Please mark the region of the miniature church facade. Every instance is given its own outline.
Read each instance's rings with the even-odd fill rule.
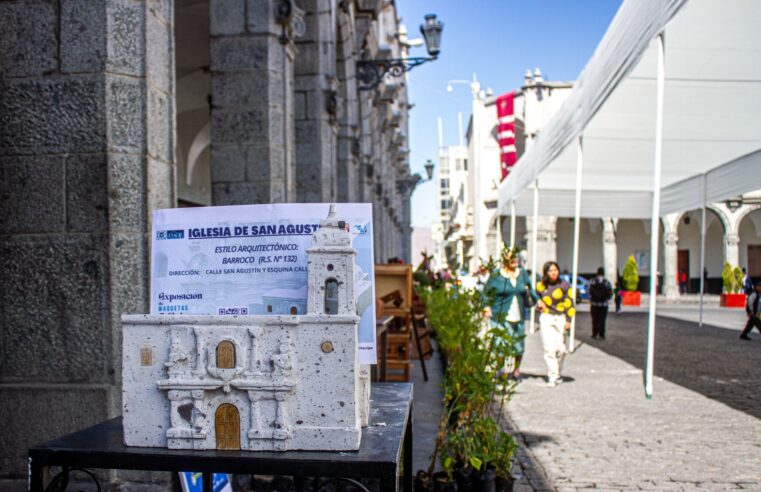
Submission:
[[[172,449],[295,450],[355,450],[359,448],[362,425],[367,425],[369,409],[369,379],[358,363],[358,322],[353,285],[355,252],[351,246],[351,235],[332,207],[330,213],[315,234],[308,255],[307,314],[287,316],[131,315],[123,317],[123,423],[125,444],[129,446],[164,447]]]

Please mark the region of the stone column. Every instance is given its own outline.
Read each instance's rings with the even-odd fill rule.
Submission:
[[[537,273],[541,274],[542,268],[545,262],[550,260],[557,261],[557,237],[556,226],[557,218],[552,216],[539,216],[537,226]],[[526,227],[527,252],[530,255],[533,250],[532,237],[532,232],[534,225],[533,216],[526,216]],[[528,259],[527,268],[530,268],[532,261],[530,257]]]
[[[331,0],[306,0],[300,3],[305,9],[306,33],[296,42],[299,53],[295,62],[295,97],[296,105],[295,124],[296,138],[295,142],[296,174],[296,196],[298,202],[333,202],[337,197],[336,152],[337,143],[338,81],[336,75],[336,45],[335,41],[336,23]]]
[[[603,263],[606,275],[606,279],[610,281],[611,285],[615,286],[617,279],[617,249],[615,229],[614,219],[607,217],[602,219]]]
[[[738,233],[734,231],[725,232],[724,237],[724,254],[725,262],[729,262],[733,268],[739,265],[739,237]]]
[[[216,205],[287,202],[295,200],[293,159],[294,137],[293,114],[293,60],[296,52],[292,40],[299,32],[299,12],[295,12],[290,20],[278,20],[276,16],[279,3],[268,0],[210,0],[211,65],[212,85],[211,116],[211,154],[212,202]]]
[[[174,206],[175,143],[173,1],[157,0],[150,3],[119,0],[71,0],[63,2],[0,1],[0,210],[1,289],[0,346],[4,348],[0,364],[0,413],[4,421],[24,424],[3,426],[0,450],[0,476],[25,474],[27,447],[120,414],[121,313],[148,312],[148,235],[152,210]]]
[[[663,294],[670,300],[674,300],[679,298],[678,274],[677,270],[678,262],[678,234],[673,230],[664,233],[663,237],[664,245],[664,273]]]

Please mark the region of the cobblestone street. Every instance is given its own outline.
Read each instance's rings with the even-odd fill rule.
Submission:
[[[545,367],[538,333],[528,337],[524,373],[527,377],[518,387],[508,409],[509,418],[525,439],[532,459],[540,464],[528,477],[534,489],[580,490],[694,490],[761,489],[761,469],[756,465],[761,455],[761,363],[761,341],[741,342],[736,331],[708,326],[699,329],[695,323],[669,318],[658,318],[656,342],[654,395],[652,400],[645,399],[642,370],[645,360],[646,314],[629,314],[609,317],[606,341],[591,340],[590,315],[581,313],[577,327],[579,348],[566,359],[564,371],[567,382],[552,390],[544,385]]]

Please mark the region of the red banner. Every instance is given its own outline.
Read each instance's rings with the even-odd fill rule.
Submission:
[[[498,134],[498,143],[500,147],[501,175],[501,180],[504,180],[508,175],[512,167],[517,162],[517,155],[515,135],[514,92],[510,92],[497,98]]]

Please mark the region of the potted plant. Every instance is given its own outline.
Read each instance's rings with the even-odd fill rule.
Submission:
[[[720,295],[720,306],[732,308],[744,308],[746,303],[746,297],[742,292],[742,270],[738,267],[732,268],[729,262],[726,262],[722,272],[723,288],[724,292]]]
[[[623,284],[622,299],[623,305],[634,306],[641,306],[641,292],[637,290],[639,282],[638,267],[635,258],[631,254],[628,258],[623,270],[622,277]]]
[[[489,304],[488,294],[484,295],[474,289],[453,288],[424,290],[420,292],[426,303],[429,320],[436,329],[440,350],[446,353],[446,365],[443,384],[444,396],[442,414],[431,460],[428,470],[418,472],[416,478],[416,490],[443,490],[476,491],[511,490],[512,484],[510,473],[517,444],[513,437],[501,430],[501,418],[505,403],[512,393],[513,384],[508,379],[508,373],[503,371],[505,364],[514,354],[515,340],[501,324],[493,326],[483,319],[483,308]],[[494,402],[498,393],[502,397],[500,405]],[[437,460],[441,471],[433,473]]]

